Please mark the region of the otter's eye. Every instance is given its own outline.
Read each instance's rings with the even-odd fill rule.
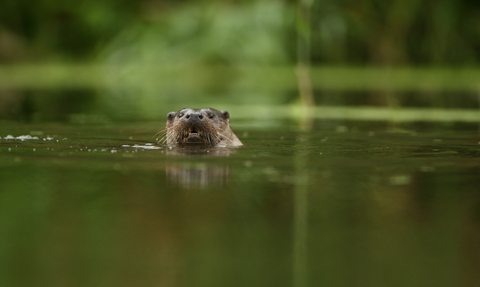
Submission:
[[[214,116],[214,114],[213,113],[209,113],[208,116],[211,120]]]
[[[183,117],[184,114],[183,113],[179,113],[178,115],[178,119],[179,118]]]

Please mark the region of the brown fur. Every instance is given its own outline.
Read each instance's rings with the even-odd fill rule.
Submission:
[[[160,138],[159,143],[163,143],[170,146],[177,145],[197,144],[213,146],[242,146],[241,142],[233,132],[230,126],[229,115],[228,111],[220,111],[209,108],[195,109],[187,108],[174,112],[170,112],[167,116],[167,121],[166,128],[158,133],[164,136]]]

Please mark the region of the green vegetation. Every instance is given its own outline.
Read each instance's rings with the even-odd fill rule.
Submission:
[[[216,0],[190,1],[157,0],[145,1],[124,0],[120,1],[107,0],[101,1],[88,0],[71,3],[53,1],[3,0],[0,12],[0,61],[4,63],[59,61],[92,61],[102,56],[114,58],[118,61],[143,60],[158,63],[185,61],[188,65],[193,60],[220,63],[247,63],[262,64],[295,63],[297,47],[296,32],[305,30],[308,23],[296,22],[296,5],[306,2],[310,13],[311,56],[313,64],[332,64],[429,65],[474,65],[479,62],[480,32],[480,5],[478,1],[468,0],[406,0],[383,1],[379,0],[341,1],[276,1],[272,0],[242,1],[220,1]]]
[[[74,90],[94,94],[93,104],[80,104],[83,108],[74,113],[106,115],[111,118],[152,118],[159,110],[188,105],[310,105],[360,106],[478,108],[478,71],[476,67],[480,59],[480,4],[470,0],[455,1],[451,0],[391,1],[370,0],[354,1],[280,1],[268,0],[246,1],[169,1],[161,0],[139,1],[99,1],[87,0],[68,4],[60,1],[22,1],[4,0],[0,13],[0,118],[57,120],[68,118],[69,114],[59,117],[45,115],[65,112],[43,109],[52,102],[67,102]]]

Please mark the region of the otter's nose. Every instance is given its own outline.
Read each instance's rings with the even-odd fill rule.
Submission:
[[[192,113],[187,115],[186,114],[186,119],[187,119],[191,121],[200,121],[204,116],[202,114],[198,113]]]

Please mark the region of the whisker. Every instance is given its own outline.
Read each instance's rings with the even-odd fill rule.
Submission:
[[[161,134],[162,133],[169,131],[167,130],[169,129],[165,128],[161,130],[156,133],[153,137],[155,137]]]
[[[166,135],[163,135],[157,143],[165,144],[167,143],[168,135],[169,134],[164,134]]]
[[[217,134],[218,134],[229,142],[230,142],[230,143],[234,141],[229,137],[221,133],[217,130]]]

